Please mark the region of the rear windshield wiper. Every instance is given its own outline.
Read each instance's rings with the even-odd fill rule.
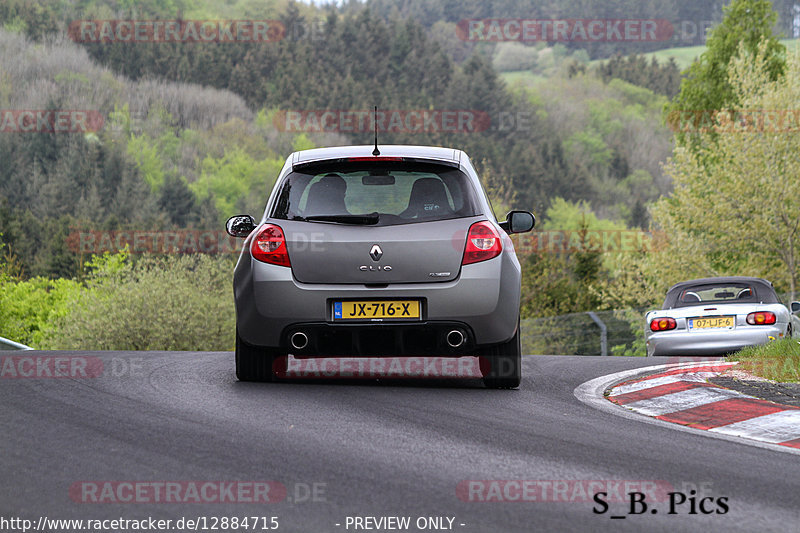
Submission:
[[[380,214],[376,212],[371,214],[361,215],[314,215],[306,217],[298,216],[293,217],[293,220],[306,221],[311,221],[328,222],[359,225],[373,225],[378,223],[380,219]]]

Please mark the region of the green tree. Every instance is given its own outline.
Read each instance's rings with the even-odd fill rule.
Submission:
[[[664,95],[671,98],[675,96],[680,89],[681,78],[678,66],[673,58],[661,66],[654,56],[649,63],[644,56],[637,54],[626,57],[619,55],[596,67],[595,72],[607,83],[613,78],[617,78],[638,86],[647,88],[658,94]]]
[[[187,224],[195,221],[193,216],[196,211],[196,203],[194,195],[183,177],[170,174],[166,178],[163,186],[160,192],[159,205],[163,211],[167,214],[173,224],[178,227],[187,227]]]
[[[665,169],[675,182],[673,197],[660,199],[652,210],[654,221],[667,232],[670,242],[667,253],[651,257],[645,270],[663,286],[677,281],[691,273],[711,275],[738,274],[768,277],[779,286],[796,294],[800,269],[800,140],[797,134],[798,122],[793,119],[800,96],[800,52],[790,52],[784,78],[773,79],[773,48],[765,41],[753,55],[748,54],[745,43],[731,65],[728,78],[734,98],[746,109],[770,110],[768,116],[764,113],[750,117],[719,115],[715,123],[716,144],[703,146],[696,152],[686,147],[678,147]]]
[[[682,112],[711,113],[715,111],[735,108],[741,104],[727,77],[728,65],[741,49],[752,57],[762,40],[766,40],[766,70],[769,80],[773,81],[783,74],[785,66],[785,48],[772,33],[777,17],[770,0],[733,0],[724,10],[724,17],[721,23],[711,31],[707,41],[707,49],[688,69],[680,87],[680,92],[670,105],[666,106],[666,119],[673,125]],[[695,133],[678,132],[677,138],[680,145],[688,145],[696,149],[702,142],[715,139],[716,135],[705,136]]]
[[[189,187],[201,201],[212,196],[221,222],[237,212],[254,212],[258,208],[263,208],[266,195],[281,169],[283,162],[280,158],[268,158],[261,160],[256,160],[239,148],[234,148],[219,159],[208,156],[203,160],[201,177]]]
[[[56,320],[67,313],[70,308],[70,300],[80,292],[80,285],[75,281],[67,279],[52,280],[40,277],[36,277],[26,281],[16,280],[0,272],[0,336],[40,349],[43,337],[50,333]]]
[[[230,295],[230,274],[234,259],[231,255],[191,255],[160,257],[145,256],[134,262],[125,253],[97,256],[87,264],[90,269],[86,287],[70,293],[62,301],[66,311],[59,314],[43,336],[41,346],[45,349],[150,350],[229,350],[233,348],[235,331],[233,301]],[[66,283],[66,280],[58,280],[53,284]]]
[[[598,309],[602,306],[603,298],[602,294],[604,283],[600,280],[613,269],[613,258],[597,249],[597,244],[591,239],[604,232],[613,232],[626,229],[624,225],[609,220],[599,219],[585,202],[573,203],[557,197],[545,214],[545,219],[540,225],[541,232],[533,234],[538,248],[523,261],[523,280],[522,317],[552,316]],[[569,242],[566,251],[557,244]]]

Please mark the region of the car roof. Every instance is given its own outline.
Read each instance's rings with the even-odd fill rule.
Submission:
[[[405,157],[445,161],[453,163],[459,163],[464,155],[462,151],[450,148],[441,147],[406,145],[379,145],[380,157]],[[292,165],[309,162],[350,157],[373,157],[374,145],[364,145],[360,146],[345,146],[318,148],[294,152],[291,156]]]
[[[772,283],[766,279],[754,277],[738,276],[722,276],[724,277],[700,278],[681,282],[672,286],[667,292],[671,292],[687,286],[702,284],[727,283],[758,283],[765,284],[772,288]]]
[[[684,289],[690,286],[712,284],[739,283],[744,283],[751,284],[756,290],[756,295],[763,301],[767,303],[775,303],[779,301],[777,295],[771,282],[762,278],[739,276],[723,276],[725,277],[702,278],[684,281],[674,285],[667,291],[665,299],[661,309],[669,309],[675,307],[682,307],[682,305],[678,305],[678,297]]]

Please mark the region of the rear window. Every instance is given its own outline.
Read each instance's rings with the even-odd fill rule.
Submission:
[[[711,303],[735,303],[740,302],[744,303],[757,301],[756,287],[754,285],[745,283],[724,283],[726,284],[702,285],[691,286],[681,291],[678,297],[678,305],[691,305]]]
[[[394,225],[474,216],[478,214],[475,193],[467,176],[458,169],[443,165],[400,162],[368,162],[318,166],[292,172],[283,183],[271,216],[278,219],[299,220],[317,217],[333,222],[353,216],[366,216],[375,217],[368,223],[378,225]]]

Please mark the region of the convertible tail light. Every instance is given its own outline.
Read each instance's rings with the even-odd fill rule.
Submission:
[[[776,316],[773,312],[765,311],[760,311],[748,314],[746,318],[746,322],[751,325],[770,325],[776,323]]]
[[[671,330],[676,328],[677,326],[675,319],[667,317],[662,318],[657,318],[653,319],[650,323],[650,329],[654,332]]]
[[[491,259],[499,255],[502,251],[502,244],[500,235],[491,223],[487,221],[481,221],[473,224],[469,229],[462,265],[466,265]]]
[[[290,261],[283,231],[279,226],[272,224],[267,224],[261,228],[251,244],[251,255],[256,259],[262,262],[283,266],[291,267]]]

